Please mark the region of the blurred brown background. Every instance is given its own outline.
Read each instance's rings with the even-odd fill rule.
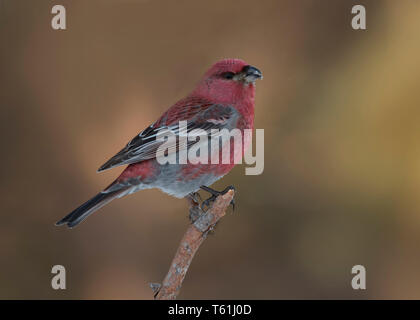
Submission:
[[[187,94],[210,65],[222,57],[241,58],[263,70],[264,80],[257,84],[256,127],[265,129],[265,172],[259,176],[245,176],[241,165],[214,186],[218,189],[233,183],[237,189],[237,211],[225,217],[196,255],[179,296],[184,299],[223,298],[420,298],[420,129],[420,60],[420,3],[416,1],[310,1],[164,1],[152,0],[52,1],[0,0],[0,67],[1,143],[0,298],[95,299],[148,299],[153,296],[147,282],[160,282],[164,277],[188,222],[186,201],[171,198],[157,190],[147,190],[111,203],[73,230],[55,227],[54,223],[109,183],[122,169],[118,168],[101,174],[95,172],[97,168],[173,103]],[[365,4],[367,11],[367,31],[354,31],[351,27],[351,9],[354,4]],[[363,264],[367,270],[367,291],[354,291],[351,287],[351,266]],[[63,264],[67,271],[67,290],[57,292],[51,288],[51,266]],[[51,26],[53,4],[65,5],[67,12],[67,31],[54,31]]]

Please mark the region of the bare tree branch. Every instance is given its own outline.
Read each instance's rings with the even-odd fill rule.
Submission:
[[[152,284],[150,285],[155,294],[155,299],[161,300],[176,299],[181,287],[186,274],[194,256],[200,246],[206,238],[209,231],[211,231],[219,220],[226,214],[226,210],[234,197],[234,190],[230,190],[222,195],[218,196],[209,209],[200,215],[194,223],[190,224],[181,241],[175,256],[172,261],[169,271],[161,285],[157,284]]]

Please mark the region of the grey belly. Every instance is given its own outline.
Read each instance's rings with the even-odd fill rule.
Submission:
[[[182,180],[179,174],[179,165],[162,165],[160,173],[158,179],[148,185],[148,188],[157,188],[168,194],[178,198],[182,198],[193,192],[199,191],[201,185],[209,186],[221,178],[223,176],[217,176],[212,173],[202,174],[198,177],[191,179]]]

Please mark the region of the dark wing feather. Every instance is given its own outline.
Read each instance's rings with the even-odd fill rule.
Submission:
[[[179,127],[179,122],[169,121],[162,121],[162,118],[168,117],[166,113],[155,123],[148,127],[136,136],[120,151],[97,170],[100,172],[118,166],[135,163],[150,159],[155,158],[157,150],[163,142],[160,140],[156,140],[157,135],[165,130],[170,130],[177,136],[184,135],[195,129],[202,129],[210,133],[212,129],[220,129],[231,126],[237,119],[237,113],[235,109],[229,106],[217,105],[208,105],[208,108],[189,108],[188,119],[184,119],[187,123],[187,127]],[[180,116],[178,121],[182,121],[183,116],[188,113],[180,109],[178,113]],[[178,148],[178,144],[174,144],[174,146],[170,148],[171,152],[176,152]],[[189,141],[187,147],[195,143],[194,141]],[[196,110],[196,114],[191,114],[191,110]],[[165,122],[171,122],[167,126]]]

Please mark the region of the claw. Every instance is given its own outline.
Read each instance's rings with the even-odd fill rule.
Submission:
[[[194,223],[203,213],[203,210],[198,206],[194,206],[189,209],[189,217],[190,223]]]
[[[216,200],[217,197],[226,193],[230,190],[235,190],[234,186],[230,186],[226,187],[223,191],[218,191],[210,188],[206,186],[201,186],[200,188],[210,193],[211,195],[208,199],[204,200],[201,205],[201,209],[204,211],[205,206],[207,206],[207,210],[209,208],[211,203]],[[233,212],[235,208],[235,202],[233,198],[232,200],[229,204],[232,205]]]
[[[191,193],[185,198],[188,200],[189,204],[189,219],[191,223],[193,223],[200,217],[203,212],[203,211],[200,206],[199,203],[201,200],[201,196],[196,192],[192,193]]]
[[[207,206],[207,210],[209,208],[211,203],[216,200],[217,196],[212,195],[212,196],[202,202],[201,207],[202,210],[205,211],[205,206]]]

